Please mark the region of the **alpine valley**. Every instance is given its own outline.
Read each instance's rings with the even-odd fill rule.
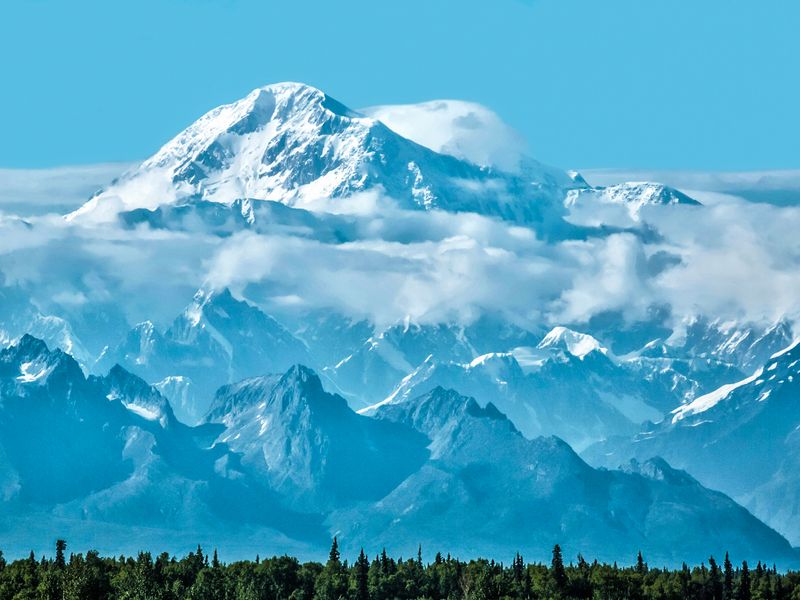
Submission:
[[[454,101],[354,110],[307,84],[281,83],[257,89],[240,100],[214,109],[67,214],[0,215],[0,538],[11,555],[49,548],[53,531],[76,545],[115,554],[153,547],[183,553],[199,544],[218,547],[229,559],[273,552],[322,557],[334,536],[349,555],[365,547],[413,556],[420,544],[461,555],[544,560],[557,542],[567,555],[630,563],[640,550],[653,564],[679,565],[721,555],[800,567],[800,345],[796,334],[798,242],[764,231],[794,231],[800,220],[792,205],[758,209],[770,228],[745,229],[741,216],[755,214],[751,203],[644,181],[593,187],[578,173],[545,166],[517,149],[488,108]],[[735,230],[761,277],[730,281],[707,261],[740,260],[726,245]],[[408,119],[438,114],[438,136],[419,135]]]

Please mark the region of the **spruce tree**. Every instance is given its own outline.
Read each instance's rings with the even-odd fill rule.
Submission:
[[[57,569],[64,569],[66,565],[65,556],[65,552],[67,545],[65,541],[59,538],[56,542],[56,551],[55,562],[54,564]]]
[[[751,600],[751,585],[749,569],[746,561],[743,561],[741,571],[737,596],[737,600]]]
[[[330,551],[328,561],[316,581],[315,600],[338,600],[345,597],[347,593],[347,582],[346,571],[341,562],[340,553],[338,547],[338,539],[334,537]]]
[[[521,584],[523,578],[523,574],[524,562],[521,555],[517,552],[514,558],[512,564],[513,576],[515,583]]]
[[[333,564],[340,565],[340,553],[338,549],[338,541],[337,537],[334,537],[331,548],[329,552],[329,557],[328,564]]]
[[[713,556],[709,558],[709,573],[708,577],[709,587],[709,594],[712,600],[722,600],[723,592],[723,583],[719,568]]]
[[[355,565],[355,600],[369,600],[369,595],[368,578],[370,565],[362,547]]]
[[[729,558],[729,554],[726,552],[723,568],[723,600],[733,600],[733,595],[734,591],[733,587],[734,579],[734,575],[732,565]]]
[[[567,579],[560,546],[557,544],[553,547],[550,575],[554,590],[557,595],[561,596],[565,594],[567,585]]]
[[[638,551],[637,557],[636,572],[643,575],[648,571],[648,567],[643,558],[641,551]]]

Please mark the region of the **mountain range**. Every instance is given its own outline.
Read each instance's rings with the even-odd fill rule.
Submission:
[[[0,450],[5,517],[3,527],[13,553],[24,539],[37,544],[25,523],[33,514],[39,523],[84,534],[112,526],[131,528],[135,540],[140,530],[182,531],[177,540],[192,532],[202,539],[231,534],[234,552],[278,551],[284,539],[309,552],[323,552],[329,535],[337,534],[343,547],[352,552],[366,541],[407,553],[421,542],[432,547],[449,547],[460,554],[503,553],[512,546],[543,559],[552,544],[563,541],[568,550],[600,557],[625,556],[640,549],[658,561],[698,560],[711,549],[726,549],[746,557],[764,556],[791,565],[798,557],[787,541],[725,495],[703,488],[696,480],[658,460],[631,464],[623,471],[593,470],[565,442],[554,437],[525,438],[492,403],[481,408],[475,400],[439,387],[423,395],[377,408],[374,418],[356,414],[342,397],[325,391],[314,371],[295,365],[281,375],[264,376],[221,387],[201,425],[191,428],[180,423],[159,391],[117,365],[105,377],[85,376],[72,357],[28,335],[0,354]],[[244,529],[259,531],[258,539],[247,538]]]
[[[41,234],[59,240],[56,269],[78,273],[56,294],[50,276],[24,278],[19,271],[48,270],[54,262],[18,253],[0,266],[0,490],[4,508],[0,527],[10,551],[21,553],[56,532],[114,554],[172,543],[176,553],[224,539],[229,557],[274,551],[321,557],[334,534],[348,553],[379,545],[410,556],[420,544],[468,555],[510,556],[517,550],[538,561],[558,542],[570,554],[625,562],[642,550],[650,561],[679,564],[729,552],[739,558],[797,565],[800,414],[795,409],[798,352],[792,315],[731,319],[658,301],[641,308],[637,301],[651,292],[643,282],[629,290],[626,279],[667,281],[691,259],[669,236],[718,209],[678,190],[651,181],[592,187],[579,173],[562,171],[525,157],[514,165],[471,162],[460,150],[427,146],[391,130],[390,110],[355,111],[311,86],[287,82],[257,89],[242,99],[208,112],[161,148]],[[122,286],[148,258],[166,272],[129,288]],[[399,304],[402,313],[361,309],[384,302]],[[575,299],[594,307],[590,316],[570,308]],[[34,236],[52,221],[21,224]],[[600,296],[624,299],[606,307]]]

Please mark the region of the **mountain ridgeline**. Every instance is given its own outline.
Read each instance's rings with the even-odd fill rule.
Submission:
[[[341,396],[326,392],[319,377],[307,367],[293,366],[281,375],[250,379],[220,388],[202,424],[191,428],[176,420],[167,400],[154,388],[117,365],[105,377],[85,376],[73,358],[28,335],[0,354],[0,431],[4,503],[14,521],[6,546],[15,553],[31,542],[31,530],[18,528],[33,518],[43,527],[58,527],[80,540],[95,539],[99,532],[125,526],[134,532],[127,541],[105,542],[129,552],[134,544],[152,543],[147,536],[179,529],[173,547],[179,552],[182,540],[224,537],[235,555],[272,548],[279,552],[283,544],[317,555],[332,532],[338,533],[343,548],[353,552],[367,540],[408,555],[418,543],[448,545],[462,555],[501,555],[510,547],[534,555],[560,541],[566,549],[609,560],[640,548],[661,562],[676,564],[688,557],[700,559],[712,548],[749,557],[768,556],[782,564],[793,565],[797,555],[786,540],[723,494],[708,490],[686,473],[674,470],[661,460],[635,461],[619,472],[591,468],[564,442],[554,437],[526,439],[496,407],[439,387],[419,396],[378,407],[373,416],[358,415]]]

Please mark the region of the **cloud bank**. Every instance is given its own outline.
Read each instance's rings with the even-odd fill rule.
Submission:
[[[323,308],[385,324],[408,318],[418,322],[470,321],[488,310],[529,325],[580,324],[603,312],[620,311],[630,320],[645,319],[651,306],[669,306],[675,319],[696,315],[767,323],[785,316],[797,318],[800,289],[800,208],[752,203],[720,194],[703,207],[649,206],[641,210],[630,231],[606,232],[579,239],[545,243],[535,230],[477,215],[397,210],[389,198],[366,197],[354,214],[309,213],[302,228],[268,223],[258,232],[242,231],[229,236],[193,231],[152,230],[148,227],[88,226],[66,222],[57,214],[22,219],[6,215],[0,221],[0,269],[7,284],[21,287],[46,313],[67,314],[83,305],[114,303],[132,324],[145,319],[167,322],[181,309],[199,286],[228,287],[272,312],[302,311]]]

